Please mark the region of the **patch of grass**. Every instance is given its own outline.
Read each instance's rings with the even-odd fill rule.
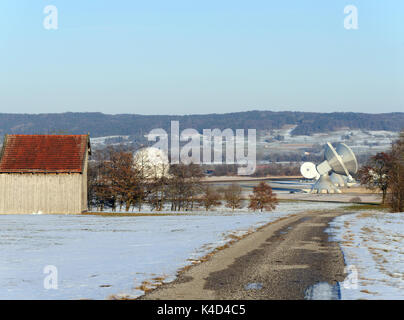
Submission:
[[[378,204],[372,204],[369,203],[365,204],[353,204],[349,206],[343,207],[342,209],[346,211],[353,211],[372,210],[387,211],[388,209],[388,207],[384,205]]]
[[[166,277],[163,277],[162,276],[158,277],[152,278],[153,281],[158,282],[163,282],[164,281]]]
[[[288,203],[306,202],[310,201],[312,200],[308,200],[294,199],[278,199],[278,202],[281,203],[281,202]]]
[[[361,198],[357,196],[358,197],[354,197],[350,199],[350,202],[353,203],[362,203],[362,199]]]
[[[87,213],[82,213],[82,215],[93,215],[97,216],[114,217],[129,217],[127,216],[140,217],[151,216],[155,217],[168,216],[180,216],[187,215],[187,213],[141,213],[143,212],[137,213],[124,213],[118,212],[120,213],[106,212],[85,212]]]
[[[230,234],[226,237],[232,240],[239,240],[243,237],[234,234]]]
[[[376,295],[378,293],[367,291],[369,290],[363,289],[365,290],[361,290],[361,292],[372,295]]]

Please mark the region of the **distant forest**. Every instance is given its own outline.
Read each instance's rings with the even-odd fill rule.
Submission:
[[[124,114],[112,115],[100,113],[74,113],[70,112],[57,114],[0,114],[0,135],[9,134],[38,134],[57,133],[80,134],[90,133],[91,137],[96,137],[116,135],[126,135],[138,137],[142,136],[155,128],[163,128],[169,132],[170,121],[175,120],[180,121],[180,130],[187,128],[194,128],[200,132],[204,129],[210,129],[219,128],[268,130],[281,128],[285,125],[298,125],[291,134],[296,135],[308,135],[336,130],[342,128],[369,130],[376,130],[401,131],[404,127],[404,113],[367,114],[363,113],[324,113],[290,112],[254,111],[222,114],[192,115],[177,116],[165,115],[150,115]]]

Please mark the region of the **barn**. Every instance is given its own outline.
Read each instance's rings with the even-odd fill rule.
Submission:
[[[0,157],[0,214],[30,214],[34,213],[55,214],[77,214],[87,211],[87,178],[88,158],[91,153],[91,149],[89,135],[5,135]]]

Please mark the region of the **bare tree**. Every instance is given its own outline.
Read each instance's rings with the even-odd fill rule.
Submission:
[[[207,211],[214,207],[221,205],[220,196],[218,192],[211,186],[208,184],[203,187],[203,190],[201,198],[200,196],[199,202],[205,209]]]
[[[109,160],[104,162],[102,175],[101,176],[101,185],[103,186],[102,190],[108,189],[107,193],[110,192],[114,198],[115,201],[119,203],[121,207],[125,204],[125,210],[129,211],[130,207],[135,205],[140,197],[142,196],[142,186],[139,172],[133,167],[133,156],[131,152],[110,152]]]
[[[110,206],[114,212],[118,205],[121,210],[123,206],[127,212],[132,208],[136,207],[140,210],[146,201],[154,211],[162,211],[166,202],[171,202],[171,210],[192,210],[202,190],[201,178],[204,176],[200,165],[192,164],[182,164],[171,166],[167,163],[158,165],[149,161],[147,153],[139,154],[134,162],[133,153],[114,148],[110,148],[94,155],[94,159],[90,162],[88,180],[89,204],[96,204],[100,210]]]
[[[391,178],[390,176],[392,163],[393,159],[392,154],[381,152],[371,157],[367,164],[360,169],[358,173],[360,180],[361,184],[372,190],[379,189],[382,193],[382,204],[385,204],[386,197],[390,184]]]
[[[171,202],[171,211],[184,210],[192,210],[197,197],[201,190],[201,179],[203,176],[202,168],[198,165],[192,163],[187,165],[185,164],[179,164],[171,166],[170,171],[170,177],[168,180],[168,187],[167,195]]]
[[[253,189],[253,194],[250,195],[250,202],[248,208],[254,211],[259,210],[262,212],[264,210],[271,211],[276,208],[278,201],[270,186],[264,182],[260,182],[260,184]]]
[[[87,175],[87,201],[88,209],[91,210],[93,206],[97,204],[96,189],[97,187],[98,169],[99,164],[96,162],[91,162],[91,160],[88,164]]]
[[[156,176],[152,179],[146,183],[147,196],[148,202],[152,209],[158,211],[162,211],[167,200],[168,189],[169,181],[168,177],[164,176]]]
[[[226,207],[230,208],[234,211],[236,209],[242,208],[242,189],[240,185],[234,183],[224,190],[224,198],[226,202]]]
[[[404,130],[401,134],[400,139],[393,144],[392,149],[392,162],[389,176],[390,178],[390,191],[389,204],[393,212],[404,212]]]
[[[193,210],[194,208],[194,204],[197,200],[198,195],[201,193],[202,189],[202,185],[201,180],[204,176],[203,171],[200,165],[194,164],[192,163],[187,166],[189,179],[188,177],[188,190],[187,197],[188,195],[187,205],[187,209],[189,210]]]

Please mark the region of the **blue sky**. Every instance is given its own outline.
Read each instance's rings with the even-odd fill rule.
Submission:
[[[1,0],[0,8],[0,112],[27,113],[78,111],[98,111],[106,113],[170,114],[219,113],[254,110],[331,112],[335,111],[376,112],[404,112],[404,2],[389,0],[334,1],[315,0],[251,1],[225,0],[156,0],[152,1],[122,0]],[[357,6],[359,15],[359,30],[344,29],[344,7],[350,4]],[[47,30],[43,28],[45,5],[55,5],[58,10],[58,30]]]

